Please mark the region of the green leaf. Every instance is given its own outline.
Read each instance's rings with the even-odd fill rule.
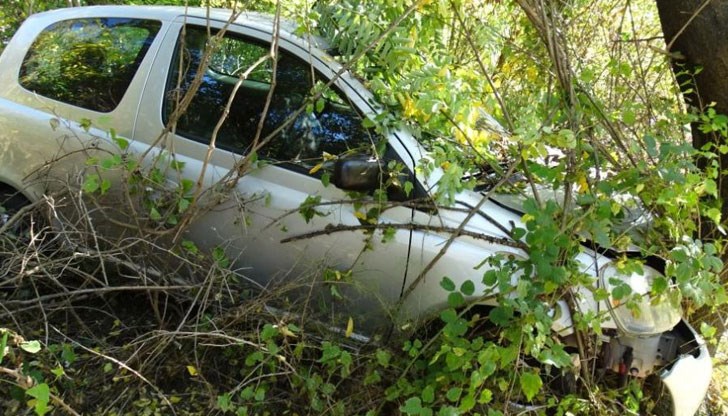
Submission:
[[[463,318],[458,318],[451,322],[450,322],[444,327],[443,332],[447,337],[453,338],[457,338],[462,336],[466,334],[468,330],[468,324]]]
[[[475,407],[476,401],[474,393],[472,393],[465,395],[460,401],[459,408],[463,413],[467,413]],[[455,412],[454,415],[460,414],[459,412]]]
[[[62,348],[61,354],[61,358],[70,365],[74,363],[75,362],[77,358],[74,352],[73,347],[73,346],[68,344],[64,344]]]
[[[406,196],[409,196],[411,193],[414,187],[413,183],[410,181],[406,181],[403,186],[404,186],[404,191]]]
[[[391,353],[385,350],[380,349],[376,352],[375,356],[376,354],[377,363],[381,366],[385,368],[389,367],[391,358]]]
[[[49,386],[45,383],[41,383],[37,385],[27,390],[26,389],[26,394],[32,397],[41,402],[48,403],[50,397],[50,393]]]
[[[257,389],[255,393],[254,399],[259,402],[263,401],[265,398],[266,393],[266,389],[261,387]]]
[[[450,406],[446,406],[439,409],[438,416],[458,416],[464,414],[464,413],[459,411],[458,408],[457,408]]]
[[[102,195],[106,193],[111,187],[111,181],[108,179],[103,179],[100,185],[100,191]]]
[[[452,308],[456,309],[464,305],[465,304],[465,300],[463,296],[460,292],[451,292],[448,296],[448,305]]]
[[[321,181],[324,187],[328,187],[330,185],[331,173],[329,172],[324,172],[321,177]]]
[[[7,345],[7,341],[9,334],[8,332],[4,332],[2,338],[1,340],[0,338],[0,362],[1,364],[4,357],[6,352],[5,352]]]
[[[458,317],[457,313],[452,309],[445,309],[447,310],[443,310],[440,314],[440,317],[443,322],[448,323],[454,322]]]
[[[595,73],[592,69],[586,68],[579,74],[579,78],[584,82],[588,84],[592,83],[592,82],[595,78]]]
[[[218,265],[222,268],[226,268],[230,266],[230,261],[227,257],[223,248],[219,246],[218,246],[213,249],[212,254],[213,258]]]
[[[461,284],[460,292],[466,296],[472,296],[475,291],[475,287],[474,283],[470,280],[467,280]]]
[[[170,168],[178,172],[181,172],[184,168],[186,164],[184,161],[174,160],[173,159],[170,163]]]
[[[422,400],[425,403],[430,403],[434,402],[435,398],[435,394],[434,387],[431,385],[427,385],[423,390],[421,394]]]
[[[629,126],[633,125],[636,121],[636,117],[634,112],[630,109],[624,109],[622,112],[622,120],[625,124]]]
[[[35,340],[31,341],[25,341],[20,344],[20,348],[29,353],[34,354],[40,351],[41,349],[41,345],[39,341]]]
[[[594,300],[596,301],[600,301],[607,300],[609,297],[609,293],[606,289],[602,288],[597,288],[599,289],[594,290]]]
[[[99,188],[99,179],[98,175],[89,175],[91,176],[87,176],[85,180],[82,188],[85,193],[92,194],[98,190]]]
[[[483,389],[480,394],[479,398],[478,399],[478,403],[482,404],[486,404],[489,403],[492,399],[493,395],[491,390],[487,389]]]
[[[708,324],[704,322],[702,322],[700,327],[700,331],[702,335],[705,339],[710,340],[714,338],[717,332],[717,328]]]
[[[187,193],[192,190],[195,184],[193,180],[187,179],[182,179],[180,183],[181,184],[183,193]]]
[[[150,219],[157,221],[161,220],[162,217],[158,210],[154,207],[153,206],[150,210]]]
[[[450,277],[445,276],[440,283],[440,286],[447,291],[450,292],[454,291],[456,287],[455,283],[449,278]]]
[[[180,213],[184,213],[188,209],[191,204],[190,200],[186,198],[180,198],[178,202],[178,212]]]
[[[245,360],[245,365],[249,367],[251,367],[259,362],[263,361],[264,360],[264,356],[262,352],[260,351],[255,351],[247,356]],[[251,394],[250,398],[254,397]]]
[[[234,410],[234,406],[232,402],[230,393],[224,393],[223,395],[219,395],[217,398],[217,406],[221,411],[226,412],[233,410]]]
[[[399,410],[408,415],[431,415],[432,413],[430,409],[426,409],[422,407],[422,403],[419,397],[413,397],[408,399],[403,406],[401,406]]]
[[[247,387],[241,391],[239,395],[241,399],[247,401],[253,398],[255,393],[254,387],[253,386],[249,386]]]
[[[483,278],[483,283],[487,286],[492,286],[496,284],[498,279],[498,275],[496,271],[494,270],[489,270],[484,273]]]
[[[396,234],[396,229],[393,227],[388,227],[384,229],[381,241],[383,243],[387,243],[393,240]]]
[[[717,197],[718,193],[717,189],[717,185],[715,181],[709,178],[704,180],[704,188],[706,193],[712,196]]]
[[[63,366],[59,365],[49,371],[56,376],[56,380],[57,379],[63,376],[65,373]]]
[[[113,168],[118,165],[118,161],[111,157],[107,158],[105,158],[100,161],[100,167],[104,170],[109,170]]]
[[[366,386],[374,385],[378,383],[382,380],[380,373],[376,370],[375,370],[365,376],[363,384]]]
[[[307,224],[316,216],[327,216],[328,214],[316,210],[316,207],[321,204],[321,196],[308,196],[304,202],[299,206],[299,212],[303,217]]]
[[[90,119],[86,118],[82,118],[79,124],[80,127],[86,132],[88,132],[90,129],[92,125],[92,121]]]
[[[542,386],[542,381],[540,377],[537,373],[527,372],[523,372],[520,377],[520,386],[528,401],[531,401],[535,395],[539,392]]]
[[[522,239],[526,234],[526,230],[522,228],[516,227],[511,230],[511,234],[513,239],[518,240]]]
[[[706,212],[706,216],[712,221],[716,224],[720,224],[722,215],[720,210],[716,208],[709,208]]]
[[[658,294],[664,293],[667,289],[668,287],[668,283],[667,279],[663,276],[659,276],[654,279],[651,289],[653,293]]]
[[[556,145],[563,148],[572,149],[576,147],[577,142],[574,134],[572,130],[567,129],[563,129],[558,132],[555,142]]]
[[[122,137],[117,137],[113,139],[114,141],[120,149],[121,150],[123,151],[129,148],[129,141],[126,139]]]
[[[513,315],[513,309],[506,307],[501,306],[494,308],[490,311],[489,315],[489,319],[494,323],[500,326],[505,326],[509,322]]]
[[[181,244],[182,247],[189,253],[193,255],[195,255],[199,254],[199,250],[195,243],[189,240],[183,240]]]
[[[362,120],[362,126],[365,128],[371,128],[375,126],[375,123],[371,119],[367,117]]]
[[[263,341],[267,341],[274,338],[278,336],[280,332],[279,331],[276,327],[270,324],[266,324],[260,334],[261,337]]]
[[[630,295],[632,291],[630,286],[626,284],[619,284],[619,285],[613,288],[612,291],[612,297],[617,300],[620,300]]]
[[[462,393],[462,388],[458,387],[453,387],[448,390],[446,394],[446,397],[449,401],[454,402],[458,401]]]

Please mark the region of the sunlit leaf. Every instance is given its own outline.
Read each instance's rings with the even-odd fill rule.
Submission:
[[[348,339],[353,334],[354,328],[354,322],[352,318],[350,317],[349,316],[348,320],[345,333],[345,335]]]
[[[531,401],[540,390],[542,386],[542,381],[540,377],[537,373],[529,372],[525,372],[521,374],[519,379],[521,388],[526,397],[527,401]]]
[[[21,343],[19,345],[21,349],[29,353],[34,354],[40,351],[41,350],[41,346],[40,342],[36,340],[31,340],[33,341],[25,341]]]

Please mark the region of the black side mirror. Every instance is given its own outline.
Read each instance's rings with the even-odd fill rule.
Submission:
[[[370,192],[380,188],[382,184],[383,168],[381,162],[375,159],[364,157],[353,157],[339,159],[335,162],[333,176],[331,182],[337,187],[343,190],[349,191]]]

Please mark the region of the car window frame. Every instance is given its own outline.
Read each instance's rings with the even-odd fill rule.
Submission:
[[[170,86],[177,82],[173,78],[177,75],[174,66],[179,63],[178,59],[180,52],[179,43],[186,26],[194,26],[198,29],[207,29],[203,26],[195,23],[186,22],[177,32],[174,50],[169,66],[165,88],[165,94],[172,90]],[[267,164],[283,167],[289,170],[309,176],[320,178],[324,172],[318,171],[311,174],[311,166],[305,166],[292,161],[268,159],[261,157]],[[310,60],[308,61],[288,48],[281,47],[282,51],[291,58],[306,66],[311,66],[316,75],[316,80],[327,83],[331,80],[316,67],[312,61],[315,57],[309,53]],[[348,95],[334,82],[329,88],[344,102],[344,106],[355,113],[362,121],[367,117],[356,104],[348,99]],[[264,49],[270,49],[270,42],[259,38],[228,29],[225,36],[229,36],[251,44],[257,45]],[[195,141],[203,145],[209,145],[209,139],[200,136],[189,132],[182,132],[177,129],[176,134],[184,138]],[[216,147],[238,155],[243,155],[247,153],[239,149],[217,141]],[[166,125],[169,121],[169,100],[165,97],[162,106],[162,122]],[[239,78],[221,72],[208,67],[207,71],[212,71],[215,78],[234,78],[235,83]],[[271,84],[262,81],[245,79],[242,85],[251,85],[258,84],[267,86]],[[387,141],[389,137],[373,132],[372,136],[378,136],[380,141]],[[215,35],[220,29],[213,27],[209,28],[211,36]],[[383,152],[389,155],[397,155],[397,161],[402,162],[395,151]],[[379,142],[373,142],[372,145],[376,147]],[[379,156],[384,158],[384,154]]]
[[[282,31],[278,40],[280,47],[298,59],[311,65],[321,76],[323,80],[335,80],[330,84],[350,102],[353,110],[365,117],[375,118],[381,111],[372,94],[350,73],[332,57],[300,37]],[[407,196],[406,201],[423,201],[425,208],[420,208],[419,203],[412,208],[430,212],[431,188],[436,185],[440,175],[436,172],[428,173],[414,170],[424,158],[428,158],[428,152],[406,131],[395,129],[381,135],[387,146],[386,156],[393,155],[388,160],[395,160],[402,163],[404,167],[403,173],[414,186],[412,192]],[[193,25],[218,30],[225,29],[233,34],[269,45],[272,41],[273,36],[269,29],[256,18],[245,22],[245,15],[232,23],[224,20],[187,15],[180,15],[173,21],[174,25],[168,28],[165,38],[165,44],[171,48],[165,55],[164,69],[160,69],[166,83],[173,70],[172,65],[173,55],[177,53],[179,37],[185,25]],[[181,140],[180,145],[187,151],[199,152],[210,143],[206,140],[194,139],[176,132],[173,133]],[[320,170],[312,174],[308,170],[294,164],[278,163],[270,166],[287,170],[314,179],[320,179],[324,172]],[[242,153],[221,148],[217,149],[223,153],[212,157],[225,165],[233,166],[234,161],[239,159]],[[163,119],[164,105],[164,97],[160,97],[158,106],[153,107],[162,126],[167,126]],[[161,90],[167,90],[165,85]],[[151,125],[142,128],[148,129]]]

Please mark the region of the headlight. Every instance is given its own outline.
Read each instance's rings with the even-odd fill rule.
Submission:
[[[622,331],[630,335],[643,336],[658,334],[673,328],[681,318],[681,308],[668,299],[663,300],[656,304],[652,304],[649,294],[654,278],[661,276],[659,272],[647,266],[643,267],[644,274],[625,274],[619,271],[611,262],[600,269],[600,275],[603,286],[609,293],[609,310],[615,322]],[[630,301],[627,306],[627,299],[618,300],[612,298],[612,290],[622,283],[628,285],[634,294],[642,295],[640,300]]]

